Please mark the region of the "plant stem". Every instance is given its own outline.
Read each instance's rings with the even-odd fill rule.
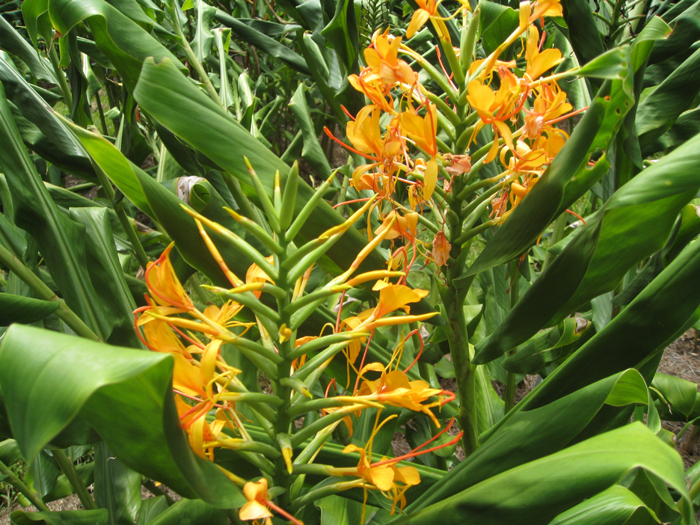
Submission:
[[[459,424],[464,433],[462,438],[464,451],[467,456],[478,448],[478,426],[475,390],[475,366],[471,364],[467,326],[464,311],[464,302],[475,276],[467,277],[463,275],[466,265],[466,259],[470,248],[469,244],[463,246],[458,242],[464,224],[463,207],[464,200],[457,197],[449,206],[446,217],[450,230],[450,241],[451,245],[450,260],[445,269],[447,286],[440,289],[448,323],[446,330],[449,347],[454,366],[457,385],[457,395],[460,406],[459,411]],[[464,188],[466,177],[455,177],[453,194],[459,196]]]
[[[176,12],[176,8],[174,4],[173,0],[169,0],[167,4],[172,20],[172,24],[176,31],[177,35],[180,39],[182,48],[187,58],[197,73],[206,90],[210,97],[215,102],[225,110],[220,98],[202,65],[195,55],[192,49],[186,39],[180,26]]]
[[[62,471],[66,476],[85,509],[90,510],[95,510],[98,508],[82,481],[79,478],[74,468],[72,460],[60,449],[54,449],[52,452],[54,458],[57,462]]]
[[[167,493],[155,485],[153,481],[149,479],[143,479],[142,482],[143,487],[144,487],[156,497],[161,496],[165,498],[169,505],[173,505],[175,502]]]
[[[65,77],[60,68],[58,55],[56,51],[55,46],[51,43],[49,51],[49,55],[60,90],[68,110],[68,113],[71,114],[73,105],[71,92]]]
[[[14,474],[15,473],[0,460],[0,474],[7,476],[7,482],[11,484],[15,489],[23,495],[39,510],[45,512],[50,512],[50,510],[42,500],[21,480]]]
[[[123,202],[119,202],[114,207],[116,213],[122,227],[125,231],[129,240],[131,243],[138,261],[144,271],[147,269],[148,261],[148,257],[139,239],[137,234],[127,216],[123,206]]]
[[[19,277],[24,282],[37,294],[38,298],[48,301],[54,301],[59,303],[57,310],[53,313],[62,320],[79,336],[96,341],[100,341],[99,337],[66,305],[62,300],[58,298],[48,286],[16,257],[3,246],[0,245],[0,262]]]

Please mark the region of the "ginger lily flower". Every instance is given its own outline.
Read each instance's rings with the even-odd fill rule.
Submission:
[[[239,519],[243,521],[257,520],[264,519],[265,525],[272,525],[272,514],[267,505],[267,496],[268,484],[266,479],[262,478],[257,482],[247,482],[243,488],[244,494],[249,501],[243,505],[239,511]]]
[[[145,274],[145,280],[149,291],[159,305],[164,306],[174,306],[182,309],[186,311],[191,310],[193,306],[182,285],[176,275],[169,258],[170,253],[175,243],[171,243],[161,255],[157,261],[149,264]]]
[[[379,78],[384,85],[388,87],[393,87],[396,83],[400,83],[412,85],[416,83],[418,78],[416,74],[405,61],[398,58],[398,54],[402,38],[391,35],[388,29],[383,33],[377,32],[373,35],[371,46],[365,49],[364,56],[369,68],[371,74],[367,76],[368,80],[376,78]]]
[[[525,76],[531,81],[536,80],[545,72],[559,64],[564,60],[560,50],[552,48],[539,52],[539,32],[536,27],[530,26],[527,39],[525,56],[527,65]]]
[[[434,261],[438,267],[445,265],[450,256],[451,244],[447,240],[444,233],[441,229],[435,236],[432,249],[432,256]]]

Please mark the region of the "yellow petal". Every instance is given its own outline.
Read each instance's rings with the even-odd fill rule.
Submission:
[[[429,161],[424,174],[423,187],[423,200],[428,201],[431,197],[437,184],[438,170],[438,166],[437,162],[434,158]]]
[[[247,521],[272,517],[273,515],[267,507],[257,501],[249,501],[242,506],[239,512],[239,519],[243,521]]]

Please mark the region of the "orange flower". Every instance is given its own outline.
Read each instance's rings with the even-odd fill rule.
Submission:
[[[401,83],[413,85],[417,82],[417,75],[404,60],[398,59],[398,53],[401,43],[401,37],[396,37],[390,34],[388,29],[383,33],[376,31],[372,38],[372,44],[364,52],[364,56],[369,69],[369,73],[366,80],[370,81],[379,78],[384,85],[388,87],[392,87],[397,83]]]
[[[249,501],[243,505],[239,511],[239,520],[246,521],[264,519],[265,525],[272,525],[272,514],[267,505],[267,496],[268,484],[266,479],[262,478],[257,482],[247,482],[243,488],[244,494]]]
[[[564,60],[560,50],[552,48],[547,49],[542,52],[539,51],[539,32],[536,27],[530,26],[527,39],[525,56],[527,65],[525,76],[531,81],[538,79],[543,73],[559,64]]]
[[[412,38],[415,33],[422,28],[427,21],[436,14],[438,3],[436,0],[415,0],[419,7],[414,13],[406,31],[406,38],[408,39]]]
[[[178,278],[170,261],[169,256],[174,244],[172,242],[161,255],[159,259],[153,263],[149,263],[145,275],[145,280],[149,291],[159,305],[164,306],[173,306],[185,310],[189,310],[193,308],[192,302],[187,295]]]
[[[384,371],[379,379],[372,381],[364,381],[356,397],[363,397],[393,406],[403,408],[416,412],[421,412],[429,416],[438,428],[440,425],[430,408],[442,405],[442,398],[426,404],[431,397],[440,396],[446,394],[443,390],[431,388],[427,382],[420,380],[410,381],[404,371],[394,370],[389,372]]]
[[[399,116],[402,131],[406,133],[409,138],[431,158],[435,157],[438,153],[436,141],[437,129],[437,112],[434,104],[426,103],[426,114],[423,118],[417,114],[415,110],[409,110],[402,112]]]
[[[385,463],[386,457],[382,458],[383,465],[373,466],[367,458],[367,450],[351,444],[344,448],[343,453],[359,452],[360,460],[356,469],[343,469],[343,475],[351,475],[359,478],[387,495],[393,502],[391,514],[395,511],[396,504],[400,502],[400,509],[406,505],[405,492],[412,486],[418,485],[421,480],[418,470],[413,466],[396,467],[395,463]]]
[[[417,302],[428,294],[427,290],[413,289],[403,285],[396,285],[379,281],[373,286],[373,290],[380,290],[380,295],[378,304],[372,313],[373,319],[380,319],[386,315],[398,309],[403,309],[406,314],[410,313],[409,303]]]
[[[379,235],[387,229],[391,223],[390,232],[386,235],[385,240],[391,240],[402,237],[408,240],[411,240],[415,238],[417,234],[417,230],[418,214],[413,212],[407,213],[404,217],[392,210],[385,218],[381,225],[375,230],[375,234]],[[395,216],[396,218],[392,225],[392,220]]]

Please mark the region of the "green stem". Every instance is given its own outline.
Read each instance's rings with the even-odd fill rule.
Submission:
[[[108,130],[105,116],[101,101],[101,98],[99,94],[99,90],[96,91],[94,96],[96,103],[100,120],[102,127],[102,135],[108,135]]]
[[[57,310],[53,313],[67,324],[76,335],[96,341],[100,340],[98,336],[60,299],[53,292],[48,286],[16,257],[5,248],[4,246],[0,245],[0,262],[27,284],[32,291],[37,294],[38,298],[48,301],[54,301],[59,303]]]
[[[141,267],[145,270],[147,269],[148,261],[148,257],[139,239],[137,234],[127,216],[123,206],[123,202],[119,202],[113,207],[121,224],[130,242]]]
[[[59,449],[54,449],[52,452],[54,458],[72,486],[85,509],[90,510],[95,510],[98,508],[85,486],[78,476],[74,468],[73,463],[63,451]]]
[[[172,20],[172,25],[175,29],[180,41],[181,46],[187,58],[197,73],[211,99],[226,111],[226,109],[223,105],[206,72],[194,53],[183,33],[178,20],[173,0],[168,0],[168,7]]]
[[[68,109],[69,115],[72,111],[73,104],[71,92],[65,77],[61,69],[60,68],[58,55],[54,45],[50,45],[49,55],[59,87],[65,103]]]
[[[12,485],[15,489],[23,495],[39,510],[45,512],[52,512],[41,499],[21,480],[14,474],[15,473],[0,460],[0,473],[8,478],[5,480]]]
[[[163,496],[168,503],[168,505],[173,505],[175,502],[168,494],[157,486],[155,484],[152,480],[148,479],[143,479],[142,484],[145,488],[155,496]]]

